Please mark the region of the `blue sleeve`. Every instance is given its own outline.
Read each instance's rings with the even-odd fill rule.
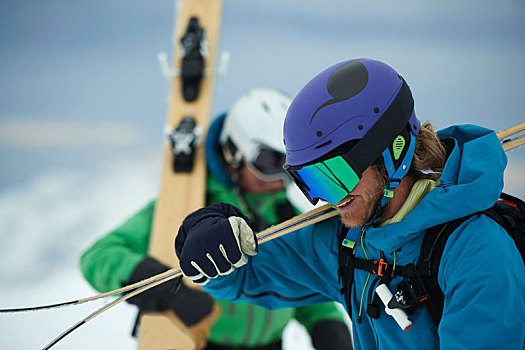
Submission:
[[[338,220],[328,220],[291,233],[263,244],[259,248],[258,255],[249,258],[249,262],[244,266],[228,275],[214,279],[207,284],[204,289],[218,299],[223,299],[233,301],[245,301],[271,309],[300,306],[329,301],[340,301],[340,287],[337,276],[338,265],[337,254],[337,238],[340,227]]]
[[[484,215],[466,221],[450,237],[445,248],[438,276],[438,281],[445,296],[443,315],[438,331],[441,349],[487,348],[492,349],[524,349],[525,340],[525,268],[521,257],[512,239],[500,226]]]

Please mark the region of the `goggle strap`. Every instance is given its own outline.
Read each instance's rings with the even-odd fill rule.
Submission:
[[[285,181],[289,179],[285,172],[284,171],[279,173],[271,174],[266,174],[262,172],[258,169],[251,163],[245,163],[245,164],[254,174],[256,176],[260,179],[264,181],[268,181],[281,180]]]

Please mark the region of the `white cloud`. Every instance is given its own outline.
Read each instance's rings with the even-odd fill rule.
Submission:
[[[31,147],[71,147],[94,146],[129,146],[138,144],[141,140],[140,131],[134,124],[121,122],[93,122],[71,121],[32,121],[0,120],[0,146]]]

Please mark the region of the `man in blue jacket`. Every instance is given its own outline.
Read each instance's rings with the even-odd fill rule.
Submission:
[[[450,127],[435,134],[429,122],[421,125],[414,112],[414,104],[408,84],[390,66],[378,61],[363,59],[343,62],[328,68],[311,80],[297,95],[289,108],[284,126],[284,140],[286,148],[286,169],[311,203],[321,200],[334,204],[340,216],[313,225],[266,243],[259,252],[254,234],[242,214],[234,207],[220,203],[189,214],[181,227],[175,246],[184,274],[218,298],[239,301],[250,301],[269,308],[289,307],[332,300],[344,303],[352,317],[355,349],[439,349],[523,349],[525,345],[525,267],[515,244],[502,227],[484,215],[472,215],[451,234],[443,251],[437,281],[444,298],[441,322],[436,326],[426,308],[414,305],[407,319],[400,306],[404,301],[409,265],[417,264],[425,231],[431,227],[487,209],[497,200],[502,190],[506,156],[495,133],[484,128],[468,125]],[[343,253],[372,267],[368,269],[352,269],[353,279],[342,272],[340,258]],[[376,295],[375,290],[395,294],[387,310]],[[341,290],[348,290],[346,299]]]

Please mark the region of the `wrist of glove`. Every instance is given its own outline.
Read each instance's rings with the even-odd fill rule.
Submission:
[[[127,300],[130,303],[138,306],[141,312],[149,312],[173,310],[183,323],[188,327],[198,322],[212,311],[214,301],[212,297],[204,292],[190,288],[183,283],[181,276],[154,287]],[[138,265],[132,273],[129,280],[122,285],[132,284],[169,270],[167,266],[148,256]]]
[[[258,247],[256,237],[249,225],[247,219],[237,207],[224,203],[216,203],[207,207],[197,210],[186,217],[180,228],[175,241],[175,250],[180,262],[181,270],[186,277],[195,283],[205,285],[213,278],[231,273],[234,269],[242,266],[247,263],[248,259],[246,255],[256,255]]]

